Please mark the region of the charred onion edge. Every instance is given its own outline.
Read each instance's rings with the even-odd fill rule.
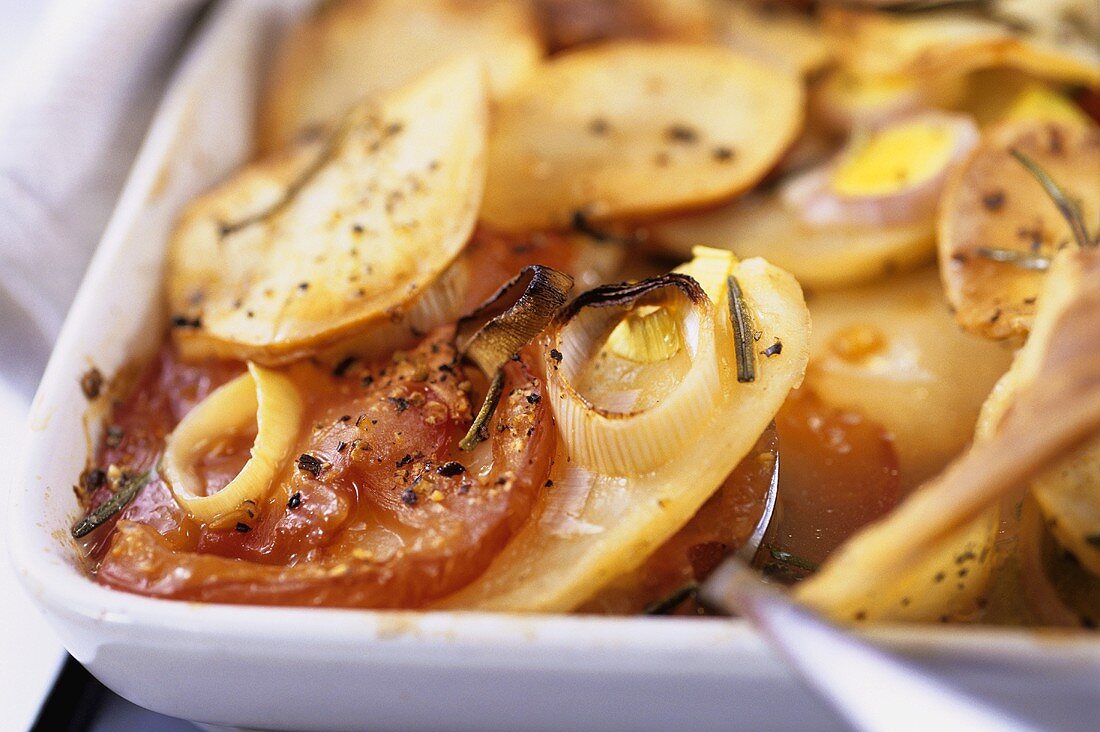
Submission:
[[[456,327],[455,342],[460,355],[473,361],[491,382],[481,408],[466,434],[459,442],[460,449],[470,451],[483,439],[482,434],[499,401],[503,386],[503,367],[511,357],[541,333],[564,305],[573,286],[573,279],[569,275],[542,265],[532,265],[526,267],[471,313],[459,320]]]
[[[700,307],[708,302],[708,298],[700,285],[690,276],[673,272],[637,282],[605,285],[581,294],[560,312],[552,324],[552,328],[558,332],[554,338],[554,345],[561,345],[560,331],[585,308],[623,307],[631,305],[640,298],[666,288],[673,288],[680,291],[694,307]],[[639,411],[621,412],[606,410],[594,404],[586,397],[575,390],[567,377],[564,381],[570,394],[590,410],[607,418],[627,418],[637,415]]]
[[[90,512],[72,527],[71,534],[75,540],[84,537],[103,524],[125,507],[152,478],[152,470],[136,475],[126,475],[120,480],[118,488],[112,496],[98,507]]]
[[[1042,186],[1068,224],[1079,247],[1084,248],[1100,245],[1100,239],[1095,241],[1090,238],[1084,216],[1078,202],[1071,197],[1039,164],[1016,148],[1011,148],[1009,152]]]

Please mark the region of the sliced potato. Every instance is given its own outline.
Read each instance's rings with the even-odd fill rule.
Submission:
[[[1098,488],[1100,484],[1100,437],[1076,451],[1061,463],[1037,477],[1031,484],[1032,494],[1047,519],[1047,525],[1060,544],[1073,552],[1079,563],[1095,576],[1100,577],[1100,498]]]
[[[1011,350],[958,330],[945,303],[935,268],[931,267],[861,288],[818,294],[809,300],[813,328],[807,384],[829,404],[855,410],[884,425],[893,434],[898,452],[903,487],[912,488],[939,472],[971,439],[982,403],[1011,363]]]
[[[1047,520],[1047,527],[1061,545],[1072,551],[1082,566],[1100,576],[1100,477],[1100,437],[1078,448],[1055,465],[1039,474],[1030,484],[1033,498]],[[1000,422],[1011,409],[1019,392],[1036,379],[1040,368],[1040,360],[1047,348],[1051,327],[1049,318],[1045,326],[1037,319],[1034,332],[1008,372],[998,383],[984,406],[978,432],[979,439],[988,439],[994,435]],[[1100,259],[1093,250],[1060,252],[1056,257],[1063,260],[1040,285],[1049,297],[1040,306],[1047,312],[1060,312],[1082,287],[1091,280],[1100,281]],[[1076,256],[1083,265],[1065,266],[1069,256]]]
[[[835,51],[844,67],[872,77],[916,77],[931,78],[941,74],[957,75],[983,68],[1006,66],[1029,72],[1041,78],[1090,86],[1100,85],[1100,52],[1091,41],[1079,35],[1054,36],[1041,32],[1023,33],[991,20],[962,12],[948,11],[895,15],[830,6],[822,16],[831,35]]]
[[[1060,185],[1079,199],[1087,222],[1097,222],[1100,211],[1100,129],[1033,120],[1009,122],[987,133],[948,185],[941,203],[938,224],[941,273],[949,301],[956,309],[956,319],[967,330],[997,339],[1023,334],[1030,329],[1045,273],[1038,269],[1053,252],[1072,241],[1071,231],[1052,200],[1030,173],[1009,154],[1014,147],[1036,161]],[[998,261],[1016,256],[1021,261]]]
[[[807,76],[825,67],[832,60],[832,51],[814,17],[779,6],[754,4],[750,2],[731,2],[721,1],[716,4],[717,39],[732,48],[767,62],[788,67],[797,73]]]
[[[551,61],[534,74],[523,90],[501,102],[490,141],[489,170],[482,219],[495,228],[513,231],[567,226],[578,210],[593,220],[652,215],[713,203],[743,191],[759,181],[796,137],[803,119],[803,90],[799,76],[718,47],[623,42],[567,53]]]
[[[327,144],[308,144],[287,156],[254,164],[194,202],[183,215],[170,242],[167,294],[177,326],[174,335],[186,357],[217,355],[271,363],[295,357],[387,319],[389,313],[431,287],[468,243],[483,190],[487,104],[481,65],[475,59],[452,62],[378,101],[368,101],[353,109]]]
[[[278,52],[258,117],[257,141],[261,154],[281,147],[304,129],[333,122],[359,99],[396,89],[459,53],[478,55],[488,71],[490,92],[496,97],[517,87],[543,55],[537,24],[529,4],[512,0],[344,0],[322,4],[311,18],[296,27]]]
[[[931,259],[934,246],[932,225],[928,222],[893,227],[839,226],[812,226],[785,205],[777,194],[766,194],[746,198],[712,210],[654,222],[647,227],[651,244],[655,249],[677,256],[688,256],[692,247],[698,245],[730,250],[738,257],[763,256],[794,275],[803,285],[815,291],[836,288],[876,279],[891,272],[907,269]]]

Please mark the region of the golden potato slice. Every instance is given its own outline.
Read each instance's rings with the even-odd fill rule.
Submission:
[[[855,410],[884,425],[895,437],[903,484],[908,490],[936,474],[967,445],[971,439],[982,403],[1011,363],[1012,352],[1001,344],[989,342],[956,328],[946,304],[935,267],[931,267],[859,288],[818,294],[808,300],[813,324],[810,365],[805,382],[830,404]]]
[[[868,76],[893,76],[929,78],[944,73],[956,75],[983,68],[1006,66],[1029,72],[1041,78],[1092,86],[1100,85],[1100,50],[1088,39],[1078,34],[1051,35],[1040,29],[1026,33],[995,21],[962,12],[947,11],[902,15],[869,12],[831,6],[822,15],[842,66]]]
[[[483,190],[488,102],[480,62],[469,59],[449,63],[392,94],[354,107],[328,142],[308,144],[288,155],[254,164],[191,204],[179,222],[170,243],[167,291],[176,326],[174,336],[186,356],[220,355],[272,363],[316,349],[387,318],[390,312],[429,289],[468,243]]]
[[[739,2],[718,2],[716,8],[717,40],[734,49],[767,62],[788,67],[804,76],[817,72],[832,60],[832,51],[815,19],[811,16],[778,6]]]
[[[799,132],[803,116],[803,87],[798,75],[717,47],[621,42],[563,54],[537,70],[523,90],[500,102],[489,147],[489,171],[481,219],[496,228],[513,231],[567,226],[578,210],[592,220],[651,215],[714,203],[751,187],[772,167]]]
[[[931,222],[923,221],[914,224],[885,227],[871,227],[855,225],[814,226],[804,221],[797,212],[786,207],[778,195],[766,194],[750,197],[707,211],[654,222],[647,226],[651,246],[659,251],[681,257],[689,256],[692,247],[697,245],[730,250],[739,258],[761,256],[793,274],[803,286],[815,291],[833,289],[876,279],[891,272],[911,268],[932,258],[934,233]]]
[[[1031,484],[1032,494],[1048,520],[1047,525],[1060,544],[1071,550],[1081,565],[1100,578],[1100,498],[1097,493],[1100,482],[1100,439],[1096,439],[1078,450],[1052,469],[1043,473]]]
[[[285,144],[303,129],[333,121],[361,98],[395,89],[460,52],[476,54],[488,69],[490,93],[495,97],[516,88],[543,55],[535,17],[527,3],[510,0],[344,0],[321,5],[313,16],[290,33],[276,58],[258,118],[257,140],[260,153],[271,151]]]
[[[1100,210],[1100,129],[1040,121],[1009,122],[987,133],[949,183],[941,203],[938,224],[941,273],[949,301],[956,310],[956,319],[965,329],[996,339],[1027,333],[1034,316],[1046,259],[1056,250],[1072,241],[1071,231],[1052,200],[1035,179],[1009,152],[1014,147],[1037,162],[1064,188],[1079,199],[1087,222],[1097,222]]]

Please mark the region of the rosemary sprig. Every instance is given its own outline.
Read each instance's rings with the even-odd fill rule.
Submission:
[[[750,316],[739,284],[735,277],[731,275],[727,279],[727,285],[728,303],[734,338],[738,381],[742,383],[748,383],[755,381],[755,355],[754,351]]]
[[[699,584],[695,582],[690,582],[673,590],[669,595],[648,604],[642,609],[642,614],[647,615],[669,615],[679,607],[686,600],[695,596],[699,588]]]
[[[503,368],[510,359],[540,334],[565,302],[573,286],[572,277],[539,264],[527,267],[472,312],[457,322],[455,340],[459,353],[473,362],[491,382],[485,399],[469,430],[459,443],[460,450],[470,451],[484,438],[485,427],[499,403],[504,381]]]
[[[108,520],[126,506],[151,479],[151,470],[138,475],[126,475],[119,482],[118,488],[110,498],[75,524],[71,530],[72,537],[78,539],[90,533]]]
[[[490,383],[486,396],[478,413],[465,436],[459,442],[460,449],[464,451],[473,450],[484,438],[485,429],[497,406],[503,390],[504,377],[503,370],[498,370]]]
[[[357,110],[351,110],[341,119],[336,129],[329,134],[322,149],[312,161],[290,183],[274,203],[258,212],[235,222],[222,223],[221,234],[227,236],[268,219],[285,209],[301,191],[323,168],[330,163],[353,129],[361,123]]]
[[[767,545],[769,553],[774,560],[781,563],[811,572],[818,571],[819,565],[809,560],[803,558],[784,550],[779,549],[771,545]]]
[[[1098,242],[1090,238],[1085,220],[1078,201],[1072,198],[1041,166],[1028,156],[1017,149],[1012,147],[1009,152],[1017,161],[1021,163],[1043,187],[1069,225],[1077,244],[1082,248],[1097,246]]]
[[[1017,250],[986,247],[979,247],[974,250],[974,256],[996,262],[1013,264],[1023,269],[1038,271],[1044,271],[1050,268],[1051,262],[1049,257]]]

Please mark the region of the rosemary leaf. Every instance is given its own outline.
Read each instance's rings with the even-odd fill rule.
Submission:
[[[460,450],[465,451],[473,450],[484,438],[483,433],[499,402],[503,390],[504,374],[500,369],[493,378],[490,384],[481,408],[466,434],[459,443]]]
[[[741,288],[735,277],[731,275],[727,279],[727,287],[730,315],[735,343],[735,350],[738,382],[746,383],[755,381],[755,357],[750,316],[745,303]]]
[[[126,506],[151,479],[151,470],[136,476],[130,475],[120,480],[118,488],[112,496],[97,508],[89,513],[72,527],[71,532],[73,538],[82,538],[104,523]]]
[[[273,217],[287,207],[306,185],[332,160],[351,132],[361,121],[350,111],[341,120],[337,128],[329,134],[322,149],[318,154],[287,187],[279,198],[272,204],[259,212],[235,222],[228,222],[222,225],[221,232],[224,237]]]
[[[674,611],[685,601],[696,594],[699,588],[698,583],[690,582],[674,590],[667,596],[646,605],[641,614],[648,615],[669,615]]]
[[[1077,243],[1082,249],[1098,245],[1090,238],[1084,217],[1078,202],[1070,197],[1066,191],[1035,161],[1017,149],[1012,148],[1009,153],[1028,170],[1043,187],[1069,225]]]
[[[812,572],[817,571],[820,565],[786,551],[778,549],[776,547],[769,545],[768,549],[771,556],[775,561],[804,570]]]

